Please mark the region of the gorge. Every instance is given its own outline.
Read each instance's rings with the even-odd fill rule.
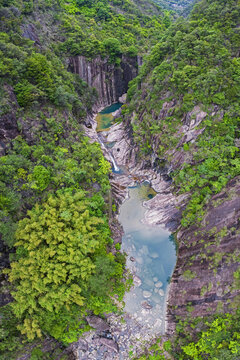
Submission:
[[[238,0],[171,1],[165,0],[26,0],[0,0],[0,287],[0,357],[4,360],[74,360],[126,360],[130,359],[187,360],[239,360],[240,312],[239,308],[240,290],[240,200],[239,64],[239,29],[240,9]]]

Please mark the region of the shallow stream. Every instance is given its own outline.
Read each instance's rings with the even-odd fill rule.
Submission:
[[[154,335],[163,333],[165,329],[165,324],[166,304],[168,288],[168,282],[172,274],[176,261],[176,252],[175,245],[170,233],[158,226],[147,225],[142,222],[145,213],[144,202],[152,198],[156,194],[147,181],[129,188],[128,199],[120,206],[120,213],[118,218],[124,229],[124,235],[122,239],[122,250],[127,253],[127,267],[133,275],[134,285],[124,298],[125,304],[125,311],[133,317],[139,324],[143,326]],[[116,103],[100,112],[96,119],[98,124],[97,131],[107,130],[113,123],[114,117],[112,113],[119,109],[122,104]],[[106,143],[104,147],[109,147]]]
[[[144,224],[140,221],[144,218],[145,209],[142,202],[149,199],[153,192],[148,183],[145,183],[129,188],[129,197],[121,206],[120,211],[119,220],[123,227],[124,231],[124,235],[122,239],[122,250],[128,254],[127,263],[127,268],[132,272],[135,286],[125,296],[125,311],[133,315],[139,323],[145,326],[148,325],[154,334],[164,332],[165,326],[166,301],[168,286],[168,282],[172,274],[176,260],[176,254],[174,242],[171,237],[170,233],[158,226],[152,226]]]

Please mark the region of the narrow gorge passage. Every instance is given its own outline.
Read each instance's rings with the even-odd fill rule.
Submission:
[[[124,233],[122,240],[122,251],[127,252],[127,267],[133,275],[133,286],[129,292],[125,295],[125,312],[130,315],[153,336],[164,333],[165,329],[166,308],[167,302],[168,286],[176,261],[176,252],[175,245],[170,233],[159,226],[150,225],[143,223],[145,211],[144,202],[154,197],[156,193],[151,187],[149,182],[145,180],[143,182],[134,180],[134,185],[128,186],[128,197],[120,207],[118,219],[123,227]],[[121,164],[117,164],[111,153],[111,144],[104,142],[104,137],[101,136],[101,132],[109,130],[113,123],[115,111],[120,108],[121,104],[117,103],[102,110],[96,117],[98,134],[99,140],[108,152],[113,165],[112,170],[115,175],[116,181],[120,172],[121,176],[125,170],[125,175],[134,179],[135,175],[134,173],[129,174],[127,170],[121,167]]]

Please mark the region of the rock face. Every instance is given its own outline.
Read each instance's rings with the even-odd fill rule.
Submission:
[[[205,217],[200,228],[195,225],[178,232],[178,240],[179,246],[177,264],[172,279],[168,301],[168,326],[167,330],[170,334],[174,332],[175,328],[176,317],[185,318],[190,315],[193,318],[197,316],[207,316],[221,310],[227,312],[239,307],[240,299],[240,290],[234,277],[234,272],[239,269],[240,229],[240,225],[239,221],[240,215],[240,177],[237,177],[229,182],[225,190],[213,197],[211,202],[207,207]]]
[[[33,24],[30,23],[23,26],[22,31],[23,31],[22,36],[33,41],[36,45],[40,45],[40,41],[38,36],[37,34],[37,30]]]
[[[5,149],[10,140],[15,138],[19,133],[16,115],[16,112],[19,107],[16,97],[11,86],[6,85],[4,88],[5,92],[7,96],[7,104],[4,105],[6,106],[1,106],[0,109],[0,156],[5,154]]]
[[[107,59],[103,59],[99,56],[89,62],[84,56],[76,56],[71,58],[69,67],[72,72],[77,74],[92,87],[96,89],[98,94],[98,101],[96,105],[97,108],[107,106],[118,101],[118,100],[123,94],[127,92],[129,80],[130,81],[138,75],[138,56],[132,57],[122,56],[120,66],[113,64],[109,64]]]
[[[106,141],[114,143],[111,152],[118,165],[124,165],[126,170],[125,174],[116,176],[112,175],[111,181],[113,197],[120,205],[127,195],[127,187],[137,181],[148,180],[157,193],[154,198],[145,202],[146,211],[144,221],[148,224],[165,226],[171,231],[178,231],[178,254],[177,263],[173,274],[168,296],[167,319],[167,333],[171,335],[175,330],[177,317],[184,320],[188,317],[207,316],[222,310],[226,312],[238,307],[240,300],[239,284],[234,277],[234,273],[239,268],[240,250],[240,177],[233,178],[221,193],[215,195],[205,209],[205,217],[200,225],[195,224],[186,229],[180,226],[181,214],[188,202],[189,194],[176,195],[172,193],[171,180],[168,176],[169,170],[181,167],[184,162],[189,160],[186,152],[181,151],[181,143],[194,143],[199,135],[204,131],[204,127],[199,127],[207,114],[197,105],[191,112],[187,113],[182,122],[178,146],[171,152],[171,162],[162,164],[154,153],[147,159],[139,160],[137,145],[133,143],[130,123],[132,119],[127,123],[122,122],[111,127],[110,131],[102,134]],[[168,116],[174,106],[174,102],[164,104],[161,112],[160,117]],[[155,287],[156,292],[161,296],[165,295],[161,288]],[[147,299],[149,294],[145,294]]]

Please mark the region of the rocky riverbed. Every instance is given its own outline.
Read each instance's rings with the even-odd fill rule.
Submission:
[[[168,288],[154,273],[146,278],[140,277],[139,269],[143,267],[143,263],[156,262],[159,254],[148,249],[146,245],[137,250],[130,240],[131,235],[127,234],[126,245],[124,249],[129,255],[127,259],[127,267],[133,275],[133,287],[130,293],[125,296],[128,312],[107,315],[104,320],[97,317],[88,318],[89,324],[96,329],[89,332],[75,344],[71,345],[77,359],[100,359],[116,359],[123,360],[131,358],[129,354],[138,355],[142,353],[145,347],[150,346],[153,340],[160,335],[165,327],[166,297]],[[168,234],[166,228],[173,229],[172,222],[176,215],[176,200],[169,190],[171,183],[163,179],[160,174],[151,169],[146,169],[144,164],[136,163],[136,151],[132,145],[131,136],[127,131],[123,123],[115,124],[107,131],[103,131],[99,134],[96,130],[97,126],[95,115],[85,128],[86,135],[93,141],[100,142],[105,158],[111,162],[113,157],[119,167],[124,170],[117,173],[111,173],[112,196],[119,207],[129,196],[129,187],[145,182],[156,191],[155,198],[144,202],[144,211],[142,211],[142,226],[153,226],[161,224],[165,228],[164,232]],[[116,111],[115,118],[119,117],[121,111]],[[162,202],[156,208],[157,201]],[[112,144],[109,149],[106,144]]]
[[[120,123],[112,126],[109,132],[102,132],[103,141],[111,143],[111,154],[118,164],[124,164],[125,174],[112,174],[111,178],[112,192],[116,203],[120,205],[128,197],[128,187],[137,182],[149,181],[153,189],[157,192],[156,196],[144,203],[145,210],[143,223],[153,225],[161,225],[172,232],[178,230],[177,236],[178,242],[178,254],[177,263],[171,281],[168,298],[167,311],[167,335],[174,334],[176,322],[176,316],[185,320],[188,316],[207,316],[220,311],[231,311],[239,304],[240,290],[235,286],[234,273],[239,265],[240,227],[238,219],[240,215],[239,200],[239,176],[232,180],[220,194],[215,195],[205,210],[205,215],[201,224],[193,225],[187,229],[182,229],[180,225],[181,214],[188,201],[190,194],[174,195],[171,190],[171,181],[168,175],[169,168],[176,168],[177,164],[184,162],[184,157],[175,156],[172,162],[159,171],[159,166],[154,166],[158,159],[153,153],[151,159],[145,160],[139,160],[137,156],[137,146],[133,144],[129,124]],[[91,129],[86,129],[86,133],[94,141],[98,141],[93,120]],[[182,128],[185,135],[193,134],[195,124]],[[205,117],[205,113],[196,108],[196,118],[200,121]],[[145,342],[146,328],[142,328],[142,342]],[[111,161],[107,149],[103,146],[104,155]],[[140,351],[135,342],[128,347],[133,346],[134,352]],[[149,308],[148,296],[142,306]],[[140,284],[141,279],[135,278],[135,285]],[[172,104],[165,104],[162,108],[167,108]],[[191,112],[185,118],[191,118]],[[191,314],[188,310],[191,303]],[[198,136],[197,131],[193,136]]]

